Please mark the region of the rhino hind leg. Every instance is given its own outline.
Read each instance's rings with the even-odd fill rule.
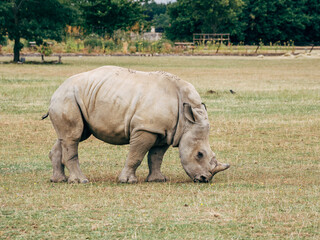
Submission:
[[[61,146],[62,144],[62,162],[68,169],[70,173],[70,175],[68,179],[68,183],[85,183],[89,182],[88,180],[81,171],[78,156],[78,149],[79,141],[76,141],[67,139],[62,141]]]
[[[167,145],[163,146],[153,147],[149,150],[148,157],[149,174],[146,180],[148,182],[163,182],[167,181],[167,178],[162,174],[160,170],[163,158],[163,157],[169,146]]]
[[[87,179],[81,171],[78,156],[78,148],[79,142],[90,136],[89,132],[86,132],[85,127],[82,116],[80,110],[78,106],[75,101],[69,100],[70,101],[64,100],[64,108],[60,108],[53,106],[49,113],[52,123],[57,133],[60,144],[59,151],[61,148],[61,164],[59,160],[52,161],[58,166],[53,165],[53,169],[58,173],[62,173],[63,166],[67,167],[69,171],[70,175],[68,179],[68,183],[86,183],[89,181]],[[57,171],[59,163],[61,165],[59,170]]]
[[[130,143],[129,153],[128,154],[125,165],[118,178],[119,183],[137,183],[136,170],[140,165],[143,159],[146,154],[152,147],[155,143],[158,135],[147,132],[140,131],[131,136]]]
[[[67,176],[66,178],[64,170],[64,166],[62,163],[62,150],[60,140],[58,139],[54,145],[52,149],[49,154],[49,157],[51,160],[53,168],[53,174],[51,178],[50,179],[51,182],[63,182],[67,181]]]

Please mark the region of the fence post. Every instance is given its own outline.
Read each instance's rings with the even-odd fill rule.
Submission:
[[[260,45],[258,45],[255,51],[256,54],[257,52],[260,47]]]
[[[311,53],[314,47],[314,44],[312,44],[312,48],[310,49],[309,53]]]
[[[216,52],[216,54],[217,54],[221,45],[221,43],[220,41]]]

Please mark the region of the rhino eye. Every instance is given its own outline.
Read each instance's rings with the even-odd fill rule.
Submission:
[[[198,160],[199,159],[203,158],[204,154],[202,152],[198,152],[197,155]]]

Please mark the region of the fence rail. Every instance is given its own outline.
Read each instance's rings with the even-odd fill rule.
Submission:
[[[228,33],[219,33],[209,34],[205,33],[205,34],[196,33],[194,34],[193,35],[193,42],[195,45],[198,44],[205,43],[210,41],[211,42],[227,42],[228,46],[230,43],[230,34]]]

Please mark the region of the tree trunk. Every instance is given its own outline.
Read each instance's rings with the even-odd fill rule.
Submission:
[[[21,45],[20,41],[20,38],[21,37],[17,36],[14,41],[14,60],[12,61],[16,62],[20,61],[20,48],[21,50],[20,43]]]
[[[23,46],[20,42],[20,39],[21,37],[19,29],[20,29],[19,21],[19,17],[18,13],[20,8],[22,4],[25,0],[21,0],[18,4],[18,1],[11,1],[14,2],[13,10],[14,20],[14,56],[14,60],[12,61],[16,62],[20,61],[20,50],[21,50]]]

